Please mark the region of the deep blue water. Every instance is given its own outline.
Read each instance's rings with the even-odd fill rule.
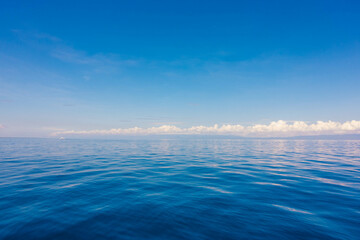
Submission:
[[[328,239],[360,239],[360,141],[272,140],[228,140],[224,139],[200,140],[73,140],[0,138],[0,239]]]

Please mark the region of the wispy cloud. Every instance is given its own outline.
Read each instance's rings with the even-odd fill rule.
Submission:
[[[318,121],[310,124],[303,121],[292,121],[292,122],[280,120],[272,122],[268,125],[264,124],[258,124],[247,126],[226,124],[222,125],[215,124],[214,126],[195,126],[187,128],[182,128],[172,125],[163,125],[158,127],[142,128],[138,127],[128,128],[117,128],[105,130],[95,130],[79,131],[75,130],[59,131],[52,134],[56,136],[61,135],[142,135],[175,134],[197,135],[201,134],[226,135],[251,136],[261,136],[265,137],[276,136],[292,136],[311,135],[334,134],[343,134],[360,133],[360,121],[353,120],[351,121],[347,121],[343,123],[331,121],[323,122],[325,121]]]
[[[99,65],[110,66],[130,66],[138,64],[139,60],[129,59],[120,59],[120,57],[114,54],[105,54],[97,53],[99,54],[90,55],[83,51],[77,50],[71,47],[64,45],[58,45],[49,51],[51,56],[64,62],[76,64],[87,65],[95,65],[95,66]]]
[[[97,66],[109,66],[113,67],[126,66],[132,66],[138,64],[140,60],[132,59],[125,59],[120,57],[119,55],[110,53],[104,54],[103,53],[89,54],[87,52],[76,49],[66,43],[66,42],[59,38],[46,33],[30,32],[23,31],[23,30],[16,29],[12,31],[25,43],[41,51],[45,51],[48,55],[61,61],[73,64],[88,65],[92,67]]]
[[[1,123],[0,125],[0,129],[4,128],[4,127]]]

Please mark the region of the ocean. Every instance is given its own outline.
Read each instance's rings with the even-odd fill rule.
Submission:
[[[360,239],[360,140],[310,140],[192,139],[92,140],[17,138],[0,138],[0,239],[216,239],[350,239]]]

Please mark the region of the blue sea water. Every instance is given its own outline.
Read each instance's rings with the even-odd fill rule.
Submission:
[[[250,140],[226,139],[109,140],[68,140],[0,138],[0,239],[327,239],[360,239],[360,141],[322,140]]]

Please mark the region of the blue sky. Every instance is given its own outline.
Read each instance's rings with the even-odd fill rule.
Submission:
[[[75,1],[2,1],[0,8],[0,136],[51,136],[55,132],[100,130],[137,127],[148,128],[169,125],[185,128],[226,124],[248,126],[259,124],[269,124],[274,121],[302,121],[309,124],[318,121],[333,121],[341,123],[352,120],[360,120],[360,3],[356,1]]]

